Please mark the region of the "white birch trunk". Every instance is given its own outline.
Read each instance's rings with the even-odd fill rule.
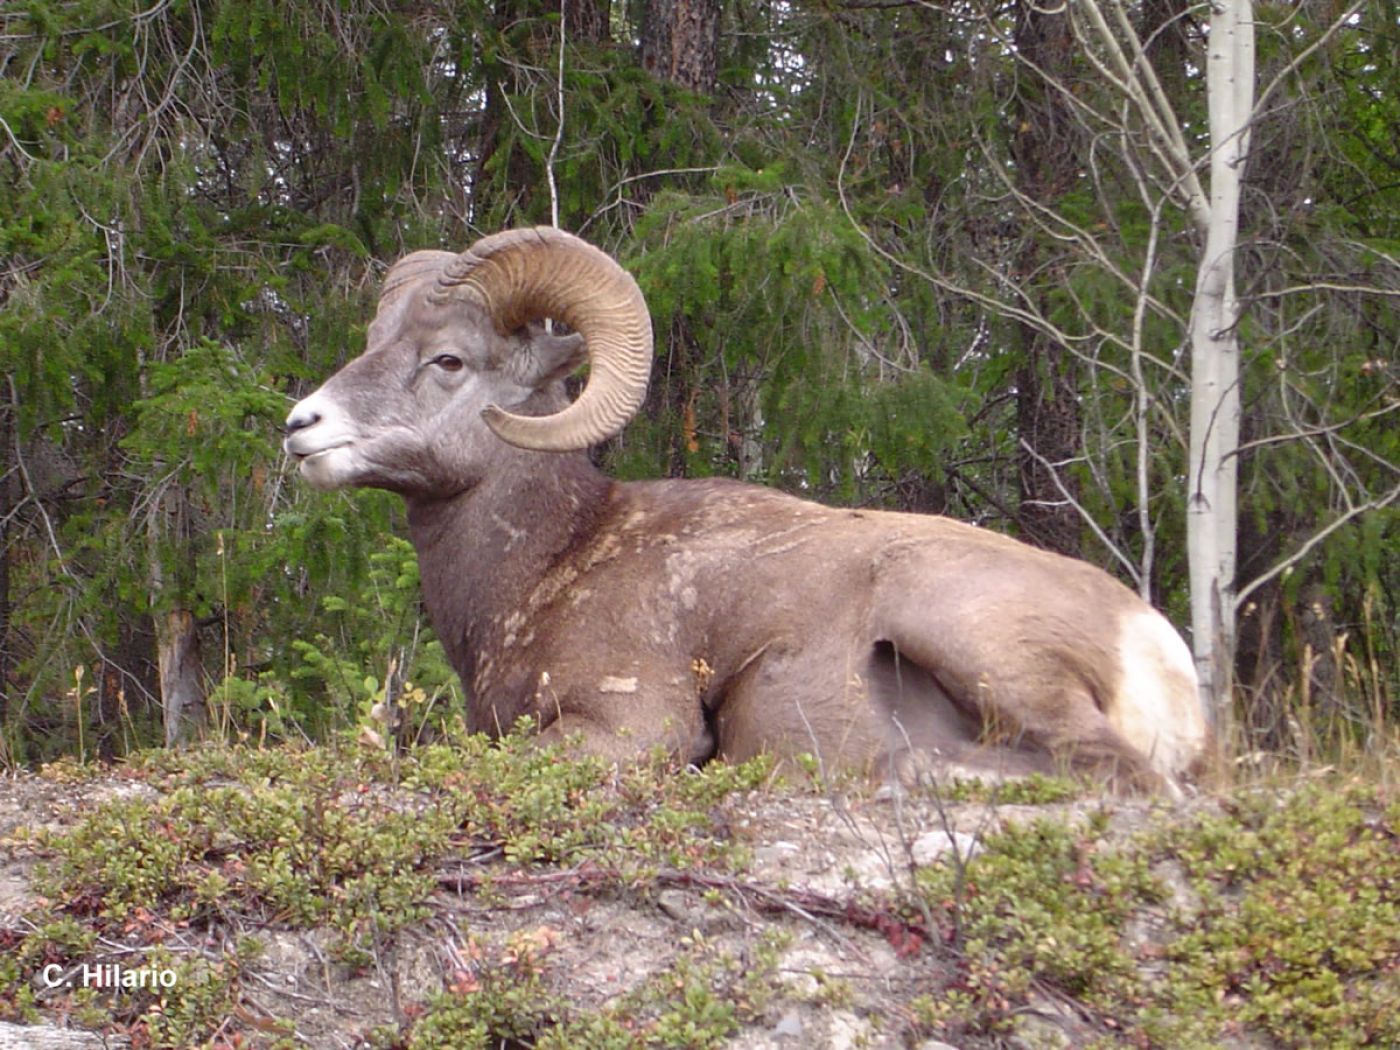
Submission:
[[[1213,0],[1207,54],[1207,86],[1210,142],[1209,193],[1205,238],[1190,325],[1191,361],[1190,461],[1188,479],[1187,533],[1194,652],[1206,715],[1222,735],[1228,727],[1234,641],[1234,582],[1236,570],[1237,469],[1240,417],[1239,306],[1234,285],[1241,185],[1246,166],[1255,77],[1254,30],[1251,0]]]

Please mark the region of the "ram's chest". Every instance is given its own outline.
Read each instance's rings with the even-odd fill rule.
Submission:
[[[498,706],[531,705],[552,692],[589,692],[620,696],[639,690],[639,683],[670,683],[674,678],[689,681],[697,654],[702,656],[713,632],[705,576],[711,566],[705,557],[661,541],[647,543],[644,550],[624,550],[624,538],[615,536],[543,576],[516,606],[497,614],[475,639],[470,687],[473,695]]]

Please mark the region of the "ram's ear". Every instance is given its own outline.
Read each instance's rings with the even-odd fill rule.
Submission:
[[[584,339],[579,333],[558,334],[548,331],[542,323],[530,322],[520,336],[523,346],[510,360],[510,366],[520,384],[532,388],[538,388],[568,375],[581,365],[586,357]]]

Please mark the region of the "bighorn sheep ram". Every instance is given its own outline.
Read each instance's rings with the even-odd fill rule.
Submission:
[[[1177,778],[1204,754],[1206,735],[1190,653],[1166,619],[1101,570],[944,517],[827,507],[728,479],[616,483],[593,468],[585,450],[622,429],[642,402],[654,351],[648,309],[634,280],[609,256],[572,235],[542,227],[488,235],[463,254],[415,251],[389,270],[365,351],[292,409],[284,447],[316,487],[373,486],[404,496],[428,613],[467,691],[469,727],[496,734],[529,715],[551,741],[580,735],[587,750],[624,761],[660,744],[684,761],[811,753],[827,766],[909,776],[924,769],[1009,775],[1065,767],[1092,773],[1122,788],[1177,791]],[[563,380],[586,359],[591,369],[584,390],[569,404]],[[547,332],[544,318],[564,322],[571,334]]]

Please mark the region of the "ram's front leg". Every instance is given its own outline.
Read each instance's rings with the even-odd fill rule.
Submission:
[[[542,729],[538,738],[541,745],[561,744],[621,765],[635,763],[659,749],[688,764],[701,764],[714,754],[714,740],[694,691],[681,683],[661,682],[638,675],[602,676],[595,682],[558,685],[543,673],[534,706]]]

